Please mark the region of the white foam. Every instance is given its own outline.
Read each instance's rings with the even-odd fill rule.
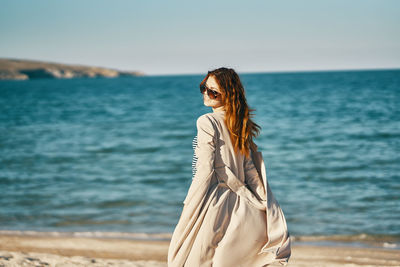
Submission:
[[[397,244],[393,243],[384,242],[383,245],[383,247],[388,248],[396,248],[397,246]]]
[[[102,232],[98,231],[90,232],[64,232],[52,231],[46,232],[38,231],[34,231],[26,230],[28,231],[10,230],[0,230],[0,234],[18,235],[41,236],[64,236],[83,237],[87,237],[110,238],[124,238],[129,239],[152,240],[167,240],[171,238],[172,234],[170,233],[139,233],[117,232]]]

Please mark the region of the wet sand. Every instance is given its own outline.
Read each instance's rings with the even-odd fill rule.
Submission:
[[[0,266],[126,266],[145,266],[156,267],[167,266],[167,254],[169,241],[132,240],[126,239],[104,238],[66,237],[42,236],[8,235],[2,234],[0,238]],[[400,266],[400,250],[368,248],[361,248],[342,246],[319,246],[305,245],[300,242],[293,242],[291,258],[287,266],[299,267],[303,266],[314,267],[359,266]]]

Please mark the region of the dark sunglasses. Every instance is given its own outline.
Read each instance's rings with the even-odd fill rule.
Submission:
[[[205,84],[201,84],[200,86],[200,90],[201,94],[205,94],[204,93],[206,90],[208,95],[211,99],[216,99],[220,94],[219,92],[209,89]]]

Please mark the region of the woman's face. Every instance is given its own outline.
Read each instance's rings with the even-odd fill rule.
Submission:
[[[210,89],[219,93],[217,97],[218,98],[213,99],[209,97],[207,92],[204,92],[203,96],[204,104],[205,106],[209,106],[210,107],[215,108],[219,107],[223,105],[221,95],[221,90],[218,85],[216,80],[213,75],[210,75],[206,81],[205,83],[206,87]]]

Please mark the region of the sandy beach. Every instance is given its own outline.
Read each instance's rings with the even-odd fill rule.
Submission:
[[[0,238],[0,266],[116,266],[145,266],[156,267],[167,266],[167,254],[169,241],[135,240],[108,238],[65,237],[43,236],[37,236],[2,234]],[[292,249],[292,256],[288,265],[293,267],[308,266],[322,267],[329,266],[400,266],[400,251],[391,249],[362,248],[342,246],[317,246],[307,245],[294,241]]]

